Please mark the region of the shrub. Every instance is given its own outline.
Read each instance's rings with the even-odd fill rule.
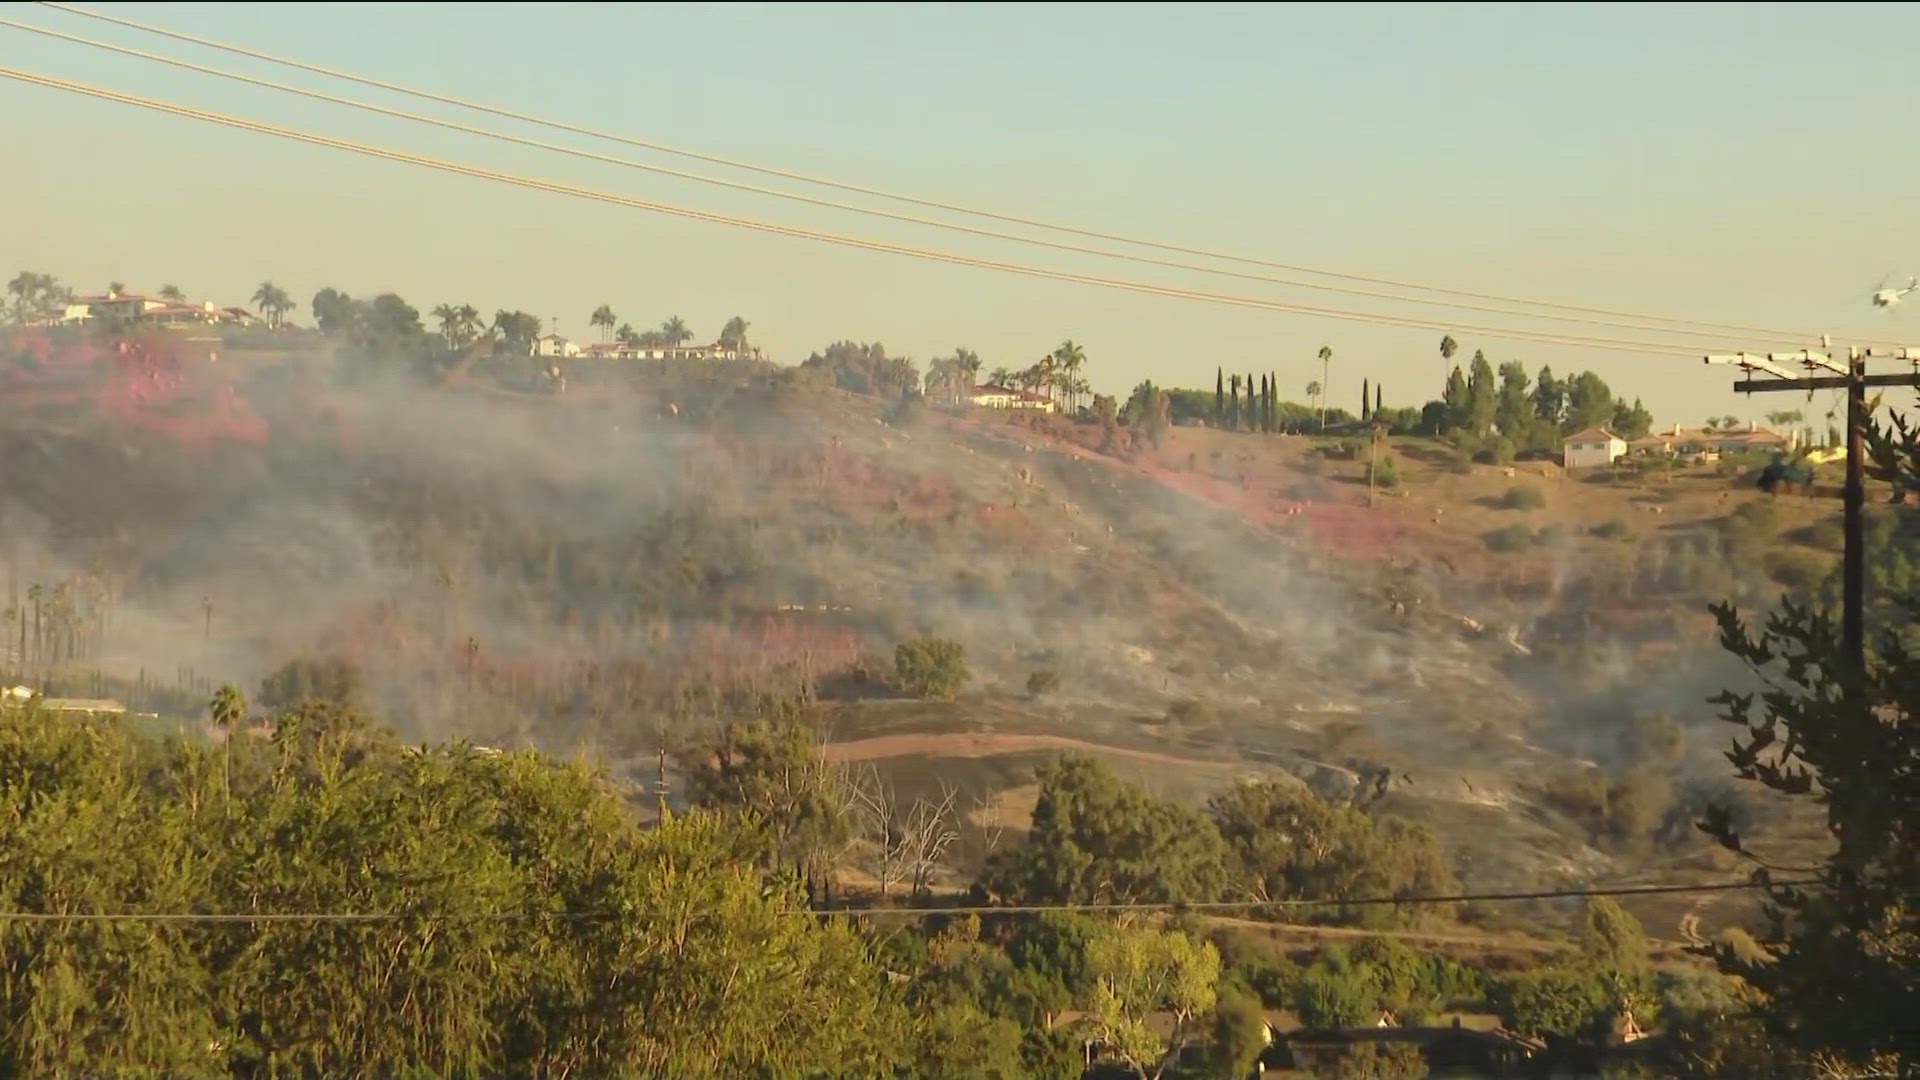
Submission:
[[[896,681],[901,690],[913,696],[931,698],[953,698],[969,676],[963,646],[949,639],[922,637],[899,642],[895,655]]]
[[[1031,673],[1026,682],[1026,690],[1030,697],[1039,697],[1049,693],[1057,687],[1059,681],[1057,673],[1052,670],[1042,670]]]
[[[1500,498],[1499,505],[1502,509],[1519,510],[1531,510],[1544,506],[1545,500],[1541,492],[1531,485],[1517,484],[1508,489]]]
[[[1764,559],[1767,571],[1772,580],[1787,589],[1796,592],[1805,592],[1811,590],[1827,577],[1831,570],[1831,559],[1805,551],[1788,549],[1769,552]]]
[[[1483,542],[1489,550],[1501,553],[1509,553],[1519,551],[1529,546],[1535,540],[1533,531],[1524,526],[1515,524],[1489,531],[1482,536]]]
[[[1607,540],[1625,540],[1631,536],[1631,531],[1624,522],[1619,519],[1613,519],[1592,527],[1589,531],[1592,536]]]
[[[1373,472],[1373,480],[1379,486],[1385,488],[1397,487],[1398,479],[1396,462],[1393,456],[1388,455],[1379,459],[1375,465]]]

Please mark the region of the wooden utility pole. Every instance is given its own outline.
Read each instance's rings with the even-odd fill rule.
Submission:
[[[1877,352],[1850,347],[1845,362],[1834,360],[1825,350],[1830,345],[1823,337],[1823,349],[1759,355],[1741,353],[1708,355],[1705,362],[1733,364],[1742,368],[1746,376],[1734,384],[1735,391],[1745,393],[1844,389],[1847,395],[1846,472],[1843,489],[1844,523],[1842,642],[1846,658],[1856,674],[1865,672],[1866,647],[1864,621],[1865,593],[1864,508],[1864,435],[1868,413],[1866,391],[1869,386],[1920,387],[1920,347]],[[1913,363],[1914,370],[1906,374],[1869,375],[1865,362],[1874,356]],[[1810,374],[1804,376],[1783,365],[1798,363]],[[1762,372],[1774,378],[1755,381],[1754,372]],[[1811,375],[1817,369],[1837,374]]]

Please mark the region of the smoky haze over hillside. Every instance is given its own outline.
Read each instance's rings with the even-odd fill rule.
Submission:
[[[1006,422],[889,405],[823,386],[816,371],[739,364],[614,382],[582,375],[558,398],[465,382],[439,386],[377,363],[340,369],[312,356],[256,365],[238,388],[269,425],[265,443],[181,444],[80,421],[7,423],[5,511],[20,588],[83,573],[112,584],[111,613],[98,655],[112,674],[171,682],[191,668],[195,696],[226,680],[254,694],[264,675],[294,658],[345,657],[359,672],[369,703],[410,736],[588,751],[627,761],[773,699],[885,695],[894,643],[917,634],[954,638],[966,646],[975,690],[1023,701],[1036,672],[1058,680],[1031,721],[1105,742],[1170,746],[1325,779],[1376,768],[1421,774],[1396,786],[1398,797],[1487,799],[1560,768],[1565,755],[1619,765],[1623,717],[1648,710],[1695,718],[1724,671],[1685,662],[1649,671],[1595,633],[1572,666],[1517,644],[1565,594],[1506,601],[1417,545],[1373,561],[1349,559],[1294,528],[1267,529],[1165,482],[1153,470]]]

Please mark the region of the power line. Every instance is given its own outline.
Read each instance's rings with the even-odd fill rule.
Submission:
[[[1248,910],[1267,908],[1305,909],[1335,907],[1512,902],[1551,899],[1711,893],[1766,888],[1803,888],[1824,886],[1817,878],[1763,883],[1750,880],[1701,884],[1646,885],[1405,896],[1374,896],[1344,899],[1332,898],[1167,902],[1136,902],[887,908],[794,909],[794,915],[866,917],[884,915],[915,916],[1034,914],[1053,912],[1101,913]],[[479,921],[598,920],[619,918],[628,913],[609,911],[384,912],[235,912],[0,912],[0,922],[37,923],[383,923],[417,921]]]
[[[1643,353],[1662,356],[1697,355],[1697,347],[1690,345],[1505,328],[1313,306],[1051,269],[731,216],[470,165],[283,127],[1,66],[0,77],[325,147],[506,184],[752,230],[959,265],[1222,305],[1428,330],[1474,332],[1494,338]]]
[[[1377,277],[1345,273],[1148,240],[941,202],[690,150],[533,115],[296,60],[68,4],[41,0],[43,6],[91,19],[374,88],[558,130],[694,160],[893,201],[1056,232],[1168,252],[1373,285],[1409,289],[1475,299],[1684,326],[1692,326],[1800,341],[1818,337],[1818,332],[1749,326],[1672,317],[1441,287]],[[947,223],[933,223],[947,228],[965,228]]]
[[[1069,252],[1218,276],[1392,301],[1628,330],[1727,340],[1725,332],[1653,326],[1585,316],[1523,311],[1468,302],[1403,295],[1233,270],[1037,238],[846,203],[674,169],[357,100],[12,20],[0,18],[1,26],[294,95],[508,143],[725,188],[901,222]],[[1804,336],[1782,335],[1798,346]]]

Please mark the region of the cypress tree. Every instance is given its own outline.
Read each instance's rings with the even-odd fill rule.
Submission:
[[[1376,419],[1383,408],[1381,403],[1383,399],[1382,388],[1380,384],[1374,384],[1374,396],[1373,414]]]
[[[1221,426],[1225,410],[1225,396],[1223,368],[1217,367],[1216,372],[1216,397],[1213,415],[1213,425],[1216,429]]]
[[[1360,419],[1364,421],[1370,416],[1369,408],[1371,396],[1370,380],[1363,377],[1362,396],[1360,414]]]

